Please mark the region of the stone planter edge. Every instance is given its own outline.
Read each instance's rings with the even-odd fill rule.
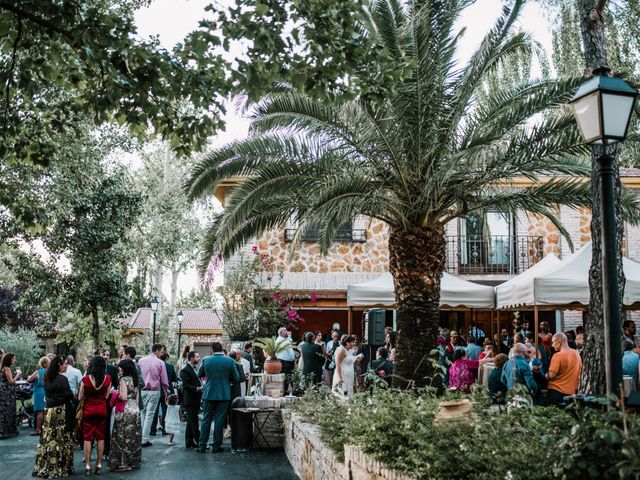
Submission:
[[[389,468],[380,462],[372,458],[355,445],[344,445],[345,462],[340,462],[333,451],[321,441],[319,427],[313,424],[306,422],[297,414],[288,410],[283,410],[282,414],[285,431],[285,453],[297,476],[302,480],[417,480],[412,477]]]

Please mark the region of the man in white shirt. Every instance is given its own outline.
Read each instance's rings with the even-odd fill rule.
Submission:
[[[79,386],[82,380],[83,375],[79,369],[75,368],[75,359],[71,354],[67,358],[67,362],[68,366],[66,371],[62,374],[68,379],[68,381],[70,388],[73,393],[74,397],[77,397]]]
[[[293,372],[295,365],[295,354],[294,349],[290,348],[277,354],[276,357],[281,361],[282,365],[282,369],[281,373],[286,374]],[[288,335],[288,331],[286,327],[281,327],[278,331],[278,337],[276,340],[277,344],[285,343],[293,346],[292,342]]]

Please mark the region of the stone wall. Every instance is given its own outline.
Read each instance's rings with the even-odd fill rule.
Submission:
[[[289,250],[292,244],[285,242],[283,229],[270,231],[258,240],[257,244],[259,251],[268,252],[275,259],[276,267],[288,272],[304,272],[317,273],[340,272],[384,272],[388,270],[388,225],[378,220],[361,220],[360,225],[354,225],[354,228],[361,228],[367,231],[366,243],[352,242],[337,242],[333,244],[326,256],[321,255],[319,244],[314,242],[303,242],[298,245],[292,256]]]
[[[532,236],[544,237],[544,255],[553,254],[559,258],[561,254],[560,241],[560,233],[556,226],[549,220],[545,217],[535,214],[528,215],[527,235]]]
[[[379,462],[370,457],[355,446],[345,446],[344,453],[345,458],[344,462],[339,461],[334,452],[320,440],[320,432],[317,426],[303,422],[299,416],[286,410],[282,412],[285,428],[285,453],[295,472],[301,480],[412,480],[412,478],[393,470],[386,468]]]

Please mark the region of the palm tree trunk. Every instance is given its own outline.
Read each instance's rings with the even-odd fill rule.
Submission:
[[[412,226],[405,229],[392,231],[389,239],[390,271],[393,275],[397,310],[398,341],[394,367],[393,386],[403,388],[412,386],[439,385],[439,379],[433,379],[435,371],[429,354],[435,347],[440,315],[439,308],[441,278],[445,268],[445,240],[443,227],[422,227]]]
[[[597,158],[595,152],[592,156],[592,217],[591,226],[592,248],[592,261],[589,274],[590,292],[589,312],[585,320],[585,341],[582,370],[579,390],[584,393],[597,395],[604,394],[606,390],[605,365],[604,324],[602,305],[602,290],[601,225],[600,198],[597,177]],[[579,0],[578,4],[584,54],[587,68],[586,76],[591,76],[595,69],[608,66],[605,38],[604,8],[608,0]],[[621,184],[619,174],[619,160],[616,148],[609,152],[614,159],[617,230],[618,252],[617,258],[618,270],[618,287],[620,296],[624,293],[625,280],[622,264],[622,243],[624,235],[624,226],[620,201]]]

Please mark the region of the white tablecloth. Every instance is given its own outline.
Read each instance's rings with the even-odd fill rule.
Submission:
[[[483,384],[481,385],[487,386],[488,384],[488,380],[491,373],[495,368],[495,364],[491,363],[488,363],[481,366],[480,365],[478,383]]]

